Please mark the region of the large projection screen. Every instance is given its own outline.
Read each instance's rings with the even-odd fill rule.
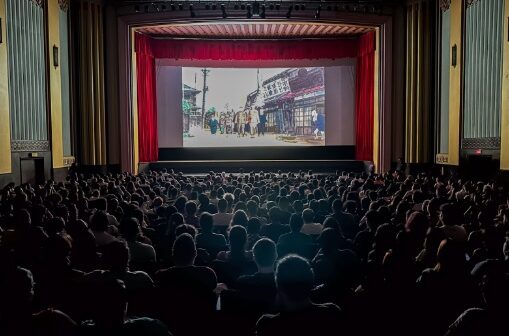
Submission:
[[[222,147],[221,148],[288,146],[355,146],[355,59],[343,59],[339,65],[321,67],[235,68],[166,66],[159,64],[157,68],[158,138],[160,148]],[[203,96],[204,86],[207,88],[204,103]],[[207,75],[207,81],[204,85],[204,71]]]

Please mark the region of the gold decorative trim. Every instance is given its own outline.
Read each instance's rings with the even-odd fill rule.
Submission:
[[[448,154],[437,154],[436,157],[436,163],[441,164],[445,164],[449,162]]]
[[[444,12],[450,9],[451,1],[452,0],[440,0],[439,4],[440,10]]]
[[[75,164],[75,157],[71,156],[69,157],[64,157],[63,160],[64,167],[70,167],[74,162]]]
[[[70,3],[70,0],[58,0],[58,2],[59,6],[62,11],[68,11]]]

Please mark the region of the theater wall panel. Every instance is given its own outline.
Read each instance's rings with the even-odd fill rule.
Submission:
[[[12,151],[24,151],[28,150],[41,151],[49,151],[47,120],[45,65],[44,28],[44,11],[42,7],[37,1],[25,0],[6,0],[6,31],[9,44],[8,48],[9,84],[9,99],[11,122]]]
[[[504,16],[504,0],[478,0],[467,6],[465,14],[465,34],[464,81],[463,138],[467,139],[476,138],[500,138],[502,67]]]

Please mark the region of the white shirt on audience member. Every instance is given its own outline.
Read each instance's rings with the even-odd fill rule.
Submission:
[[[322,233],[323,229],[323,225],[319,223],[307,223],[302,226],[301,233],[303,233],[309,235],[319,235]]]
[[[233,214],[229,213],[217,213],[213,215],[213,225],[216,226],[229,226],[232,218],[233,216]]]

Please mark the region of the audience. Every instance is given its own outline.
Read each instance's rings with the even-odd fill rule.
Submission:
[[[287,233],[280,236],[277,245],[278,254],[281,258],[289,254],[296,254],[306,258],[312,257],[312,253],[313,241],[311,237],[301,232],[303,226],[303,222],[302,215],[296,214],[292,214],[289,225],[291,231]]]
[[[219,252],[227,250],[227,244],[226,240],[224,236],[220,234],[213,233],[213,215],[207,212],[203,212],[200,217],[200,224],[201,232],[196,237],[196,246],[205,250],[212,256],[216,256]]]
[[[192,335],[202,334],[241,335],[374,335],[506,335],[509,326],[506,317],[509,312],[509,192],[496,181],[473,181],[429,174],[407,175],[401,170],[373,176],[361,173],[316,174],[312,172],[285,173],[244,172],[240,174],[210,173],[204,176],[188,176],[170,171],[139,174],[72,175],[64,182],[48,181],[41,185],[8,185],[0,192],[0,335]]]
[[[311,293],[315,281],[313,271],[309,263],[304,258],[297,256],[291,255],[280,260],[276,268],[275,279],[277,290],[280,309],[279,313],[275,315],[263,315],[257,323],[256,330],[257,335],[313,335],[318,333],[321,335],[337,335],[340,329],[340,333],[345,333],[345,325],[341,310],[335,305],[331,303],[323,304],[316,304],[311,301]]]

